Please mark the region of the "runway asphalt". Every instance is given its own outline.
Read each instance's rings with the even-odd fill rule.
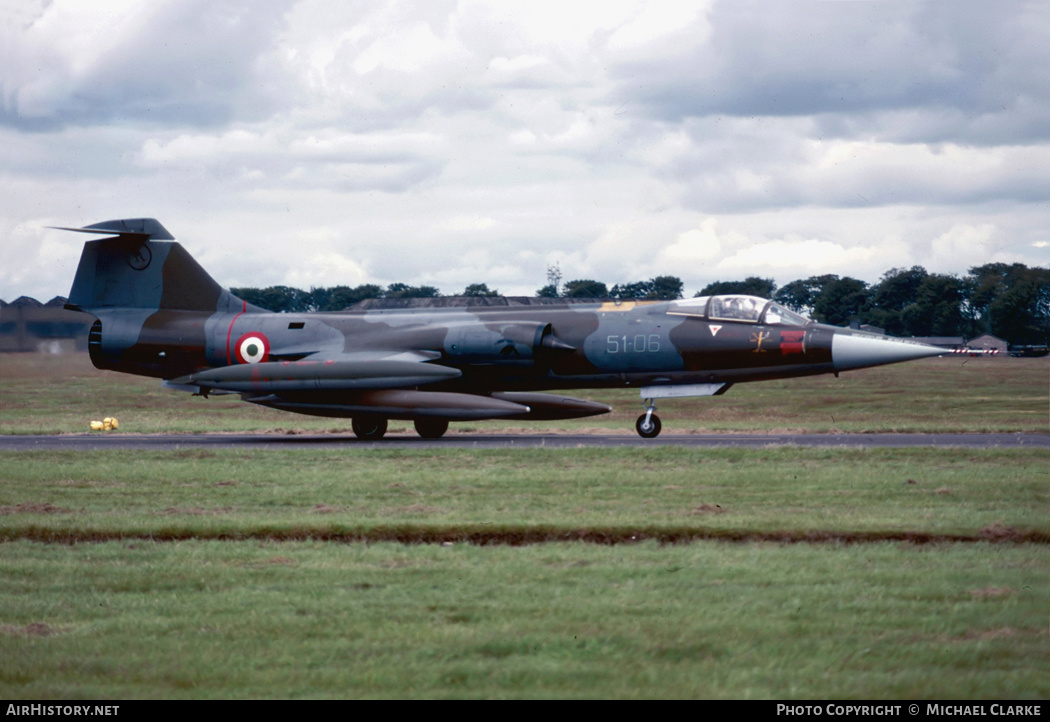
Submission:
[[[753,447],[776,446],[897,448],[906,447],[1019,448],[1025,447],[1050,448],[1050,434],[1018,434],[1014,433],[966,434],[941,433],[927,434],[667,434],[647,440],[632,434],[613,435],[547,434],[451,434],[439,440],[426,440],[410,434],[393,434],[380,441],[362,441],[350,434],[292,435],[264,434],[176,434],[170,435],[98,433],[50,436],[10,435],[0,436],[0,451],[56,450],[139,449],[159,450],[202,447],[221,448],[327,448],[331,447],[428,449],[435,448],[483,449],[506,448],[596,448],[674,446],[697,447]]]

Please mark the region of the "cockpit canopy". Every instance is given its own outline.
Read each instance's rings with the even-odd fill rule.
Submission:
[[[803,326],[812,321],[772,301],[754,296],[733,294],[700,297],[673,302],[667,312],[672,315],[683,315],[700,317],[716,320],[726,320],[770,324],[781,324]]]

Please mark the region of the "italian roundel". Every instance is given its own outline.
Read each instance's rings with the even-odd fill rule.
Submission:
[[[241,363],[251,364],[263,362],[268,360],[270,349],[270,345],[266,336],[257,332],[243,334],[237,341],[234,348],[237,361]]]

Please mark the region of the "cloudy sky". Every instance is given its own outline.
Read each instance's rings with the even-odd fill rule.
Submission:
[[[682,277],[688,296],[710,281],[772,276],[778,283],[830,272],[875,282],[887,269],[921,264],[931,271],[962,274],[972,265],[994,261],[1048,265],[1050,248],[1050,5],[1045,2],[639,2],[632,0],[333,2],[309,0],[0,0],[0,297],[67,295],[85,236],[47,229],[125,217],[157,217],[224,286],[303,286],[401,282],[436,286],[448,295],[480,281],[507,294],[529,295],[546,283],[546,268],[558,263],[565,279],[594,278],[612,285],[668,274]]]

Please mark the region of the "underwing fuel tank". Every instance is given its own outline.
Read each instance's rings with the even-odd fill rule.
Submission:
[[[492,398],[512,402],[526,406],[530,409],[528,414],[518,417],[524,420],[562,420],[586,417],[604,414],[612,411],[612,407],[605,404],[569,397],[538,393],[504,392],[492,394]]]
[[[410,419],[424,417],[441,418],[460,421],[496,418],[511,418],[531,421],[572,419],[608,413],[613,409],[606,404],[551,394],[510,392],[481,395],[458,393],[391,389],[331,394],[304,393],[272,395],[243,395],[244,400],[261,405],[309,415],[346,418],[361,414],[378,414],[391,418]]]
[[[388,389],[336,394],[321,395],[304,393],[258,396],[245,395],[243,400],[269,407],[313,416],[348,418],[365,415],[396,419],[412,419],[429,418],[462,421],[523,416],[529,413],[529,407],[514,402],[470,394],[411,390]]]

